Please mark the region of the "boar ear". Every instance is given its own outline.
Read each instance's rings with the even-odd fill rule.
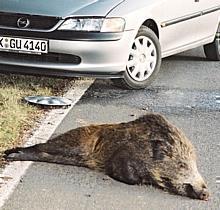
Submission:
[[[166,156],[171,157],[172,157],[172,149],[170,145],[166,143],[167,142],[162,139],[151,139],[150,141],[152,152],[152,158],[155,160],[163,160]]]

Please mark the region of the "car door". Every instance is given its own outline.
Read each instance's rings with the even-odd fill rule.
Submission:
[[[198,18],[201,14],[201,10],[202,6],[200,5],[200,1],[204,1],[211,2],[208,0],[164,0],[162,4],[161,17],[161,32],[162,36],[161,39],[162,51],[163,57],[177,53],[187,49],[187,46],[191,45],[200,39],[201,39],[200,33],[201,27],[201,22],[199,22],[204,20]],[[214,1],[220,1],[218,0],[211,0]]]
[[[196,7],[200,10],[202,15],[199,18],[198,16],[198,20],[201,24],[199,28],[199,32],[198,37],[200,39],[206,39],[206,38],[215,36],[216,31],[219,24],[220,16],[220,0],[197,0],[197,4]]]

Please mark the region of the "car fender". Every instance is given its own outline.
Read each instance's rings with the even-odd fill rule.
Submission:
[[[125,19],[126,23],[125,27],[125,31],[134,31],[131,35],[131,41],[129,44],[130,48],[131,47],[134,39],[138,32],[138,31],[145,21],[150,19],[154,21],[156,23],[159,33],[159,37],[161,37],[161,28],[159,14],[157,9],[161,6],[161,1],[155,0],[144,1],[138,2],[137,0],[136,4],[133,3],[129,0],[127,0],[122,3],[112,10],[107,16],[108,17],[121,17]]]

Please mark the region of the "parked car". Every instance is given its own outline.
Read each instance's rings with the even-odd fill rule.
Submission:
[[[52,75],[57,76],[91,76],[105,78],[111,78],[115,84],[133,89],[146,88],[156,76],[160,68],[161,59],[171,55],[203,45],[206,57],[210,60],[220,61],[220,0],[192,0],[188,1],[178,0],[57,0],[0,0],[0,62],[1,66],[0,71],[15,72],[30,74]]]

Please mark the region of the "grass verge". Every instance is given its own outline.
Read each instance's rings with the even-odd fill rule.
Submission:
[[[55,95],[62,95],[73,82],[73,80],[65,79],[60,79],[41,77],[28,76],[6,75],[0,75],[0,167],[4,164],[3,156],[3,151],[10,148],[20,145],[22,142],[22,138],[27,131],[31,129],[36,121],[45,111],[41,108],[29,105],[23,101],[24,96],[37,95],[44,95],[48,96]]]

